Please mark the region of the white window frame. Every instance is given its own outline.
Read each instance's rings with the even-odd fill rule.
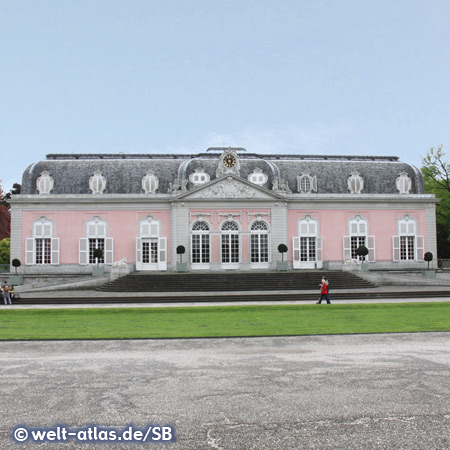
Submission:
[[[267,182],[268,180],[268,176],[259,168],[255,168],[252,173],[248,175],[247,180],[253,184],[260,186],[264,186]]]
[[[191,264],[193,269],[208,269],[210,268],[212,252],[211,237],[211,231],[212,227],[207,221],[203,220],[197,220],[192,224],[191,229],[191,237],[190,241],[191,245]],[[196,261],[194,263],[194,237],[199,239],[199,250],[200,262]],[[206,240],[208,251],[204,253],[203,248]],[[203,227],[201,229],[197,227]]]
[[[249,256],[249,260],[252,268],[269,268],[271,260],[271,236],[269,224],[264,220],[258,219],[254,220],[250,226]],[[263,260],[266,258],[261,258],[261,252],[265,244],[267,247],[267,260]],[[256,249],[258,254],[258,261],[252,262],[252,254],[254,249]],[[264,229],[255,227],[263,225]],[[266,238],[261,237],[265,236]],[[263,241],[266,240],[266,243]]]
[[[96,257],[91,263],[90,258],[90,239],[100,240],[100,239],[104,241],[104,255],[102,264],[109,265],[113,265],[114,253],[114,242],[112,237],[108,237],[108,226],[107,221],[102,219],[98,216],[94,216],[94,218],[87,221],[85,225],[85,237],[79,239],[79,265],[95,265],[99,262]],[[98,248],[98,241],[95,246]]]
[[[348,220],[348,235],[343,237],[343,255],[344,263],[350,263],[351,261],[366,262],[375,262],[375,236],[369,235],[369,220],[363,217],[359,214],[358,214]],[[359,242],[357,246],[364,245],[369,250],[367,258],[361,257],[355,254],[352,247],[352,238],[355,238],[359,241],[363,241],[364,243]]]
[[[297,235],[293,237],[293,269],[307,269],[322,268],[323,264],[322,237],[319,234],[319,219],[313,218],[310,214],[306,214],[303,218],[299,219]],[[302,241],[306,243],[307,253],[307,260],[302,260]],[[310,258],[310,246],[314,241],[314,259]]]
[[[210,180],[210,176],[208,173],[207,174],[203,168],[197,168],[193,173],[189,175],[189,179],[192,184],[196,186],[200,186],[209,182]]]
[[[39,219],[34,221],[32,227],[32,238],[27,238],[25,244],[25,265],[60,265],[60,239],[53,237],[54,231],[54,225],[53,221],[49,220],[45,216],[41,216]],[[42,257],[39,262],[37,259],[37,242],[38,238],[50,243],[50,250],[49,248],[50,257],[49,262],[44,262]]]
[[[416,219],[408,214],[406,214],[401,218],[397,220],[397,235],[392,236],[393,248],[393,262],[403,262],[401,263],[416,261],[424,261],[424,236],[417,234],[418,230],[418,224]],[[414,247],[413,254],[413,259],[408,256],[411,254],[409,246],[412,239]],[[402,247],[404,244],[406,258],[402,258]]]
[[[242,247],[240,227],[238,223],[235,220],[229,219],[222,223],[221,228],[220,251],[220,259],[222,268],[227,269],[236,269],[240,268]],[[238,255],[237,261],[232,261],[232,243],[231,236],[236,235],[238,236]],[[223,252],[224,240],[225,236],[228,236],[229,255],[230,257],[228,262],[223,260],[224,256]],[[223,230],[228,224],[232,224],[236,226],[236,229],[230,230]]]
[[[167,271],[167,237],[160,237],[161,231],[161,222],[152,216],[148,216],[139,221],[139,237],[136,238],[136,270],[148,270]],[[152,242],[157,242],[157,262],[152,262],[150,258],[149,262],[143,262],[143,242],[145,242],[148,241],[150,246]]]

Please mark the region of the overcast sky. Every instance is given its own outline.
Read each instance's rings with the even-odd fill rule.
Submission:
[[[29,164],[44,159],[47,153],[117,153],[202,152],[211,146],[240,146],[251,152],[270,153],[392,155],[419,167],[428,149],[440,145],[450,154],[450,0],[57,0],[0,0],[0,142],[1,156],[0,177],[4,190],[8,191],[14,182],[21,182],[22,173]]]

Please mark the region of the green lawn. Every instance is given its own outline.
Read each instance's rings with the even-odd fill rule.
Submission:
[[[355,304],[337,305],[277,305],[149,308],[103,308],[12,310],[5,308],[0,309],[0,340],[33,339],[100,339],[145,338],[208,337],[328,334],[434,331],[450,331],[450,301],[430,303]]]

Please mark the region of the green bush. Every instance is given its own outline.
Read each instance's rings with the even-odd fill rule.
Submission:
[[[9,265],[10,263],[10,238],[6,238],[1,241],[0,242],[0,264],[5,264]]]

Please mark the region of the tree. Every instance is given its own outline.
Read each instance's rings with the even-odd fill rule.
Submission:
[[[10,238],[6,238],[0,241],[0,264],[10,264]]]
[[[179,256],[180,254],[180,263],[182,263],[182,256],[185,252],[185,247],[183,245],[179,245],[178,247],[177,245],[176,252]]]
[[[430,252],[426,252],[424,255],[424,260],[428,263],[428,267],[427,267],[429,270],[429,264],[433,259],[433,254]]]
[[[438,148],[430,148],[427,154],[422,160],[423,166],[421,170],[423,175],[424,185],[426,193],[435,194],[436,198],[440,198],[440,202],[436,204],[437,247],[439,252],[439,258],[450,258],[450,165],[446,160],[446,155],[441,144]]]
[[[15,272],[17,275],[17,268],[21,266],[21,262],[20,260],[15,258],[15,259],[12,260],[12,266],[15,267]]]
[[[5,195],[2,188],[0,183],[0,197],[1,201],[0,206],[0,240],[10,237],[10,218],[9,205],[5,201]],[[9,259],[8,262],[9,264]]]
[[[103,258],[104,253],[103,249],[99,248],[97,248],[93,251],[93,255],[96,261],[97,267],[99,263],[99,260]]]
[[[288,250],[288,247],[284,244],[279,244],[278,248],[278,252],[282,254],[282,263],[284,260],[284,252],[285,254]]]
[[[367,247],[363,245],[361,245],[356,249],[356,253],[357,255],[363,257],[360,259],[365,260],[365,258],[369,253],[369,251]]]

